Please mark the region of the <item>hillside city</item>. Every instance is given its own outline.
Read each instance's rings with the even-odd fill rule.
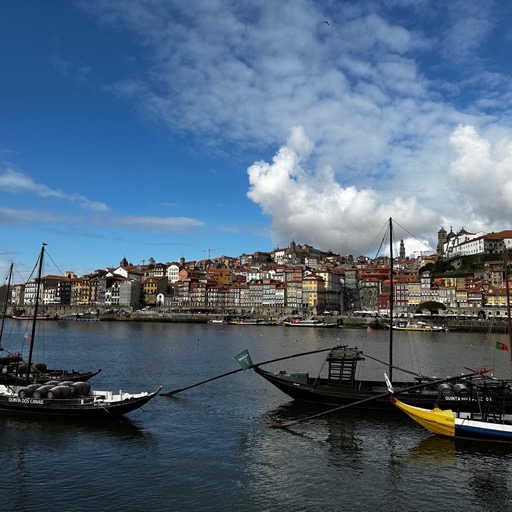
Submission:
[[[49,308],[90,307],[126,312],[155,308],[165,312],[183,312],[237,314],[251,313],[264,315],[295,314],[301,315],[340,314],[386,314],[390,308],[390,257],[343,256],[322,251],[308,245],[299,245],[292,241],[288,247],[268,252],[258,252],[232,257],[224,256],[191,262],[156,263],[152,258],[138,265],[132,265],[124,257],[117,268],[107,268],[79,277],[69,270],[64,276],[46,275],[41,278],[40,302]],[[507,301],[506,270],[504,255],[512,245],[512,231],[476,235],[463,229],[456,233],[441,228],[438,233],[437,252],[414,258],[406,257],[403,239],[398,255],[393,257],[394,311],[398,313],[416,313],[421,304],[433,301],[444,304],[445,313],[480,318],[505,317]],[[37,291],[37,279],[12,286],[10,303],[14,309],[34,305]],[[469,270],[463,271],[464,261],[476,257],[481,264],[472,263]],[[441,262],[444,272],[435,272]]]

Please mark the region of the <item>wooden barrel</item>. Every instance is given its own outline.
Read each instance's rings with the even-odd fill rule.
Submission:
[[[49,390],[56,386],[52,385],[54,384],[49,384],[38,387],[33,393],[33,398],[38,398],[36,399],[42,398],[46,398]]]
[[[469,390],[465,384],[463,383],[458,383],[453,386],[454,393],[458,396],[469,396]]]
[[[48,385],[57,386],[62,384],[62,382],[58,380],[50,380],[45,383],[45,385]]]
[[[63,386],[68,386],[72,387],[74,383],[73,381],[61,381],[57,384]]]
[[[88,395],[90,391],[91,388],[89,383],[87,382],[74,382],[72,386],[76,395]]]
[[[445,396],[449,396],[453,395],[453,390],[452,386],[448,383],[443,383],[438,386],[438,391],[439,395],[443,397]]]
[[[66,399],[71,397],[73,392],[73,391],[72,387],[59,385],[59,386],[52,387],[49,391],[48,389],[47,397],[50,399]]]
[[[29,385],[24,387],[20,389],[19,388],[18,395],[19,397],[24,398],[30,397],[32,396],[34,391],[39,387],[40,387],[40,384],[31,384]]]

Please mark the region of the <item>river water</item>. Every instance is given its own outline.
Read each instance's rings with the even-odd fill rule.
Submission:
[[[157,397],[141,410],[130,414],[127,421],[101,422],[15,417],[0,413],[2,511],[197,511],[444,511],[487,512],[512,510],[512,448],[461,442],[433,437],[402,415],[350,409],[302,423],[289,430],[271,429],[271,423],[318,413],[322,407],[296,404],[249,369],[189,390],[171,397]],[[248,348],[255,363],[294,353],[341,344],[357,345],[377,359],[387,359],[386,331],[297,329],[282,327],[152,323],[46,323],[36,360],[45,355],[50,366],[86,369],[103,368],[91,382],[96,389],[151,390],[160,385],[168,392],[238,368],[234,355]],[[395,365],[442,377],[471,368],[492,366],[500,377],[510,376],[509,353],[494,350],[495,341],[504,337],[455,333],[395,333]],[[269,369],[306,370],[314,373],[321,369],[323,354],[268,364]],[[383,367],[369,358],[362,369],[364,376],[382,375]],[[5,331],[15,338],[23,339],[22,324],[9,323]]]

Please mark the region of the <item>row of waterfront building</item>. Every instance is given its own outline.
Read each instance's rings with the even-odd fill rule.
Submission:
[[[131,265],[124,259],[118,268],[103,269],[81,277],[67,271],[64,276],[46,275],[41,279],[40,302],[47,306],[76,306],[111,307],[135,310],[143,306],[156,306],[168,311],[229,312],[272,312],[312,314],[321,314],[326,311],[348,312],[362,310],[385,314],[389,309],[390,292],[389,257],[380,257],[373,260],[365,257],[351,258],[322,252],[307,246],[297,246],[292,242],[288,248],[270,253],[258,253],[232,258],[224,257],[188,263],[183,261],[167,264],[158,264],[152,261],[142,265]],[[485,316],[504,316],[507,300],[503,261],[489,261],[477,276],[461,278],[451,277],[434,279],[430,271],[418,272],[429,262],[434,262],[438,256],[434,254],[415,259],[405,257],[402,241],[399,257],[394,259],[394,309],[399,312],[415,312],[423,302],[435,301],[444,305],[448,311]],[[11,295],[11,306],[20,309],[34,304],[38,286],[36,279],[26,283],[13,285]]]
[[[456,258],[456,257],[477,255],[501,253],[512,248],[512,230],[506,230],[498,232],[486,233],[473,233],[462,228],[456,234],[451,228],[449,233],[442,227],[438,232],[438,238],[437,253],[441,256],[447,258]]]

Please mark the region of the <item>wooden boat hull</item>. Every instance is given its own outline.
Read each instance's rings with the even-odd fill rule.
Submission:
[[[350,405],[360,401],[386,394],[387,388],[384,381],[362,381],[356,380],[342,384],[334,384],[323,378],[310,378],[307,373],[288,374],[281,372],[277,374],[267,371],[256,365],[253,368],[256,373],[294,400],[310,403],[333,406],[341,406]],[[417,381],[409,381],[407,382],[394,382],[395,394],[414,406],[429,409],[433,408],[436,402],[443,408],[449,408],[458,411],[468,411],[475,407],[476,400],[468,396],[440,396],[438,386],[428,387],[401,394],[399,390],[418,385]],[[391,403],[388,396],[382,396],[356,407],[371,409],[397,411]],[[505,401],[505,406],[507,410],[512,412],[512,397],[508,397]]]
[[[71,372],[64,370],[48,370],[39,374],[30,373],[29,383],[36,383],[45,384],[46,382],[58,380],[60,381],[81,382],[89,380],[98,374],[101,370],[90,372]],[[24,376],[17,376],[13,373],[8,373],[4,374],[0,374],[0,384],[18,385],[20,382],[24,382],[27,378]]]
[[[393,326],[393,330],[400,331],[404,331],[425,332],[432,332],[435,330],[434,329],[430,327],[412,326],[403,327],[397,326]]]
[[[55,373],[49,372],[44,365],[33,364],[32,357],[36,334],[37,320],[48,320],[57,318],[38,314],[39,298],[42,294],[42,270],[46,244],[43,243],[41,249],[38,261],[38,271],[36,280],[35,303],[32,318],[32,327],[30,335],[26,339],[30,340],[30,347],[28,361],[24,362],[20,354],[11,354],[4,358],[6,365],[2,370],[8,380],[10,375],[19,377],[24,372],[29,375],[21,376],[24,385],[4,383],[0,380],[0,410],[8,413],[46,415],[54,417],[70,416],[84,418],[115,418],[120,417],[141,407],[159,393],[161,388],[154,392],[143,392],[136,394],[127,393],[120,391],[117,395],[110,391],[91,391],[90,385],[85,381],[77,382],[73,380],[78,377],[79,373],[73,371],[68,381],[54,380]],[[48,377],[55,382],[48,382],[46,386],[39,382],[30,383],[32,375],[39,371],[43,374],[48,372]],[[23,319],[20,315],[26,316],[20,310],[17,315],[13,315],[13,319]],[[88,378],[92,377],[95,373],[91,373]]]
[[[233,325],[255,326],[273,326],[277,325],[277,322],[272,321],[258,320],[246,320],[240,319],[242,320],[232,320],[227,322],[228,324]],[[219,322],[217,323],[223,323],[221,322],[223,321]],[[212,323],[215,321],[211,321]]]
[[[58,315],[38,315],[36,319],[38,321],[47,321],[56,320],[59,318]],[[23,320],[27,321],[27,320],[31,321],[33,320],[33,316],[25,315],[13,315],[10,317],[14,320]]]
[[[119,418],[143,406],[158,394],[161,388],[153,392],[145,392],[137,394],[124,393],[120,395],[114,395],[110,392],[95,391],[88,395],[64,399],[35,398],[31,397],[21,397],[12,392],[10,388],[0,385],[0,411],[12,413],[74,417],[101,419]]]
[[[404,323],[393,324],[393,331],[403,331],[426,332],[448,332],[447,326],[432,325],[421,323],[416,324],[414,323],[402,322]]]
[[[512,431],[511,416],[503,418],[499,422],[483,421],[471,418],[471,414],[456,414],[451,409],[443,410],[437,407],[430,410],[412,406],[392,397],[390,401],[399,409],[404,412],[417,423],[425,428],[434,434],[441,436],[484,441],[494,441],[512,443]]]
[[[48,369],[45,363],[34,363],[30,365],[31,369],[28,378],[28,383],[39,383],[43,384],[49,381],[68,381],[72,382],[87,381],[99,373],[101,369],[90,372],[80,372],[73,370],[69,371],[60,369]],[[24,360],[20,354],[12,354],[5,357],[0,357],[0,384],[17,385],[25,384],[27,380],[27,371],[28,365]]]
[[[416,422],[434,434],[450,437],[455,437],[455,420],[452,410],[441,410],[440,408],[436,407],[431,410],[410,405],[398,400],[393,396],[390,400],[390,403],[394,404],[398,409],[404,412]]]
[[[282,322],[286,327],[303,328],[339,328],[343,326],[337,323],[331,323],[317,322],[319,323],[311,322],[302,322],[304,323],[299,322],[293,323],[295,322]]]
[[[512,443],[512,425],[508,424],[495,424],[471,420],[464,420],[456,419],[455,433],[455,437],[467,439],[493,441]]]

